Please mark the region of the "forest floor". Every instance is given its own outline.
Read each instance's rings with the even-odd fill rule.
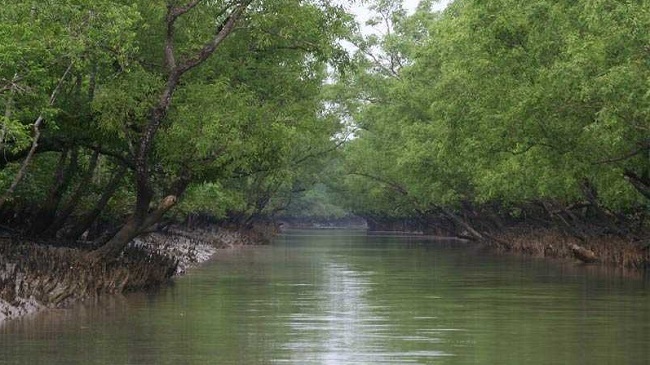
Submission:
[[[9,237],[0,237],[0,322],[50,308],[61,308],[78,301],[90,299],[103,295],[154,288],[167,283],[175,276],[184,274],[189,268],[209,260],[219,249],[265,243],[266,237],[255,231],[243,231],[218,228],[188,229],[174,226],[163,233],[151,233],[132,241],[119,258],[109,262],[103,261],[99,262],[90,255],[90,248],[76,247],[61,247]]]

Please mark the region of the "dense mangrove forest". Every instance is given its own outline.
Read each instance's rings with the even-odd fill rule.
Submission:
[[[17,316],[33,307],[63,305],[70,300],[156,286],[178,272],[179,262],[202,261],[211,249],[193,243],[219,247],[267,242],[280,225],[363,224],[375,231],[396,230],[475,241],[502,250],[643,269],[650,263],[650,8],[645,1],[455,0],[439,11],[436,1],[424,0],[411,12],[396,0],[349,1],[309,0],[71,0],[41,1],[21,0],[4,3],[0,12],[0,306],[0,318]],[[371,14],[365,24],[357,22],[352,10],[362,6]]]
[[[443,13],[432,13],[424,1],[413,15],[407,15],[397,5],[381,1],[376,7],[388,27],[384,37],[372,37],[362,42],[354,64],[361,70],[345,74],[339,87],[339,103],[347,108],[356,138],[343,146],[335,187],[350,210],[366,218],[371,226],[415,230],[490,242],[497,247],[543,255],[565,257],[576,255],[584,261],[598,260],[641,268],[649,262],[648,219],[650,208],[649,34],[650,16],[646,2],[600,1],[497,1],[453,1]]]

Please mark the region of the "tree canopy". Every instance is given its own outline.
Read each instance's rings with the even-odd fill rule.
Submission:
[[[238,213],[250,214],[264,209],[271,197],[252,198],[290,188],[299,177],[298,169],[331,148],[340,122],[327,113],[322,86],[330,71],[345,68],[347,55],[337,41],[348,34],[353,19],[340,6],[324,1],[167,1],[71,0],[63,2],[18,1],[3,8],[0,32],[3,114],[1,147],[4,156],[0,178],[3,193],[2,214],[5,221],[36,233],[76,238],[102,218],[126,222],[107,244],[102,254],[115,254],[131,239],[158,221],[185,196],[180,212],[203,210],[223,215]],[[80,223],[72,224],[71,215]]]
[[[548,214],[583,218],[611,228],[643,220],[649,208],[650,146],[648,35],[650,16],[645,2],[572,1],[568,2],[499,0],[487,2],[456,0],[442,13],[432,12],[426,1],[409,17],[395,4],[379,2],[377,10],[390,24],[388,33],[359,43],[359,70],[341,83],[355,86],[357,104],[348,103],[360,131],[344,152],[347,175],[343,184],[347,188],[350,208],[362,214],[405,217],[439,214],[458,224],[457,214],[467,217],[482,209],[501,216],[517,217],[543,206]],[[573,209],[582,209],[574,214],[567,211]]]
[[[103,0],[21,1],[5,4],[0,15],[0,153],[0,224],[46,238],[72,239],[105,237],[99,255],[115,255],[133,238],[164,220],[201,212],[242,225],[292,212],[337,217],[352,213],[371,219],[405,219],[478,238],[507,221],[561,225],[573,231],[625,234],[647,231],[650,194],[650,66],[648,59],[650,16],[646,2],[457,0],[441,13],[432,10],[433,1],[423,1],[412,15],[406,12],[399,1],[383,0],[369,3],[385,34],[364,36],[342,5],[324,0],[190,0],[142,1]],[[353,45],[355,52],[345,50],[343,39]]]

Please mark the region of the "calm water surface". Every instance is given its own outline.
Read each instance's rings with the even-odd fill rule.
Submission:
[[[0,327],[0,364],[503,364],[650,364],[650,280],[638,274],[608,272],[592,267],[513,257],[491,255],[464,244],[400,237],[370,236],[354,231],[293,231],[279,237],[273,246],[222,251],[215,260],[177,280],[174,285],[151,294],[134,294],[9,322]]]

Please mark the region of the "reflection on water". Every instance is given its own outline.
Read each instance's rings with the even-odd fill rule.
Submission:
[[[327,231],[296,231],[279,238],[274,246],[222,251],[215,260],[159,292],[107,298],[100,303],[86,303],[70,308],[7,323],[0,328],[0,364],[415,364],[650,364],[650,281],[646,278],[599,271],[593,267],[503,256],[493,256],[456,242],[431,242],[419,238],[380,236],[368,237],[361,232]]]
[[[284,317],[287,322],[291,340],[281,346],[291,357],[287,359],[281,358],[272,360],[276,363],[312,364],[329,364],[396,363],[403,364],[446,355],[441,351],[390,351],[385,346],[386,342],[410,342],[439,343],[438,333],[421,331],[420,335],[404,336],[395,335],[392,325],[386,313],[390,308],[386,306],[373,304],[369,292],[376,283],[372,282],[373,271],[362,272],[353,270],[344,264],[328,263],[323,268],[324,285],[309,295],[302,295],[297,301],[303,310]],[[428,318],[420,317],[423,322]]]

